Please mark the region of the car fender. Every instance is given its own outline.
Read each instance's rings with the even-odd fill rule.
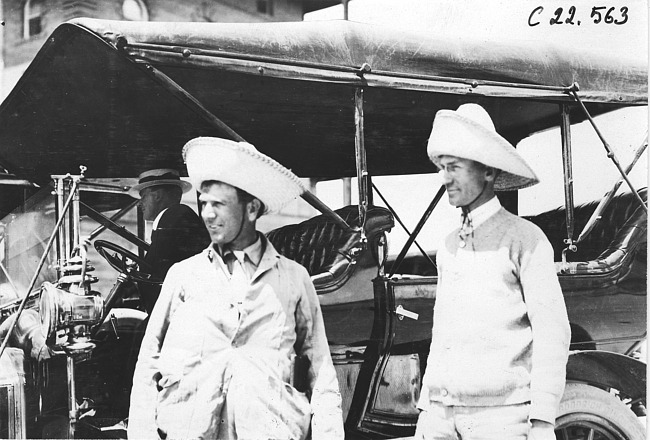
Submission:
[[[624,395],[634,400],[646,397],[646,364],[638,360],[628,356],[616,353],[598,350],[570,352],[566,372],[567,382],[584,382],[605,389],[614,388]]]

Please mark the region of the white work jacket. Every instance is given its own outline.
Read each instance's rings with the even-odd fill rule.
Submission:
[[[228,276],[210,261],[210,249],[172,266],[167,276],[146,330],[134,376],[128,429],[129,439],[156,438],[163,432],[167,438],[303,439],[308,435],[310,426],[313,440],[344,437],[339,388],[330,354],[318,298],[306,268],[280,255],[264,237],[265,250],[258,267],[247,285],[230,283]],[[311,363],[307,373],[308,391],[300,392],[291,385],[292,361],[296,354],[306,356]]]

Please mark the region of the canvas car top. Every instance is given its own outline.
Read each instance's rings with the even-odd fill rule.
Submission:
[[[579,82],[583,99],[593,115],[629,105],[647,104],[647,68],[643,62],[619,61],[566,47],[541,47],[512,42],[490,45],[490,50],[456,40],[442,41],[353,22],[278,23],[262,24],[122,22],[78,18],[57,28],[0,108],[0,165],[17,176],[43,185],[51,174],[76,173],[80,164],[88,167],[87,177],[123,178],[136,176],[141,169],[168,167],[184,170],[179,147],[195,136],[230,136],[214,123],[215,116],[247,141],[303,177],[331,178],[356,175],[354,139],[354,96],[357,88],[364,85],[365,145],[370,175],[425,173],[437,171],[426,158],[425,147],[434,115],[440,108],[454,108],[464,102],[478,102],[489,110],[500,132],[513,143],[532,133],[558,124],[558,102],[571,102],[561,88]],[[585,118],[577,108],[571,115],[575,121]]]

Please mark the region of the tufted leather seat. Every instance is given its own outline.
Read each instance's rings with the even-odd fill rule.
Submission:
[[[358,209],[357,205],[350,205],[335,211],[356,230],[346,230],[334,222],[326,215],[316,216],[301,223],[282,227],[267,233],[267,237],[279,253],[301,264],[308,270],[319,294],[328,292],[339,287],[349,279],[356,264],[362,256],[364,249],[369,249],[375,259],[378,238],[394,226],[393,217],[387,209],[380,207],[369,207],[367,215],[365,230],[367,244],[362,243],[362,235],[360,230]]]
[[[633,194],[628,192],[614,197],[603,213],[600,222],[583,241],[577,244],[577,252],[567,252],[567,261],[574,262],[569,265],[568,271],[574,273],[582,272],[595,273],[601,273],[609,270],[635,246],[639,243],[646,241],[647,215]],[[566,216],[564,208],[559,208],[539,215],[526,218],[539,226],[546,234],[554,249],[555,262],[562,260],[562,250],[567,246],[564,242],[566,235]],[[599,203],[591,202],[575,207],[574,211],[575,223],[574,231],[576,240]],[[642,199],[647,201],[647,189],[642,189],[640,193]]]

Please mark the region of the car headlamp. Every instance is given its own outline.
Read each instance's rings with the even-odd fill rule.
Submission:
[[[92,295],[82,295],[71,293],[56,287],[49,282],[45,282],[42,287],[39,306],[39,311],[41,323],[41,329],[44,336],[48,338],[54,334],[59,330],[71,328],[80,325],[85,325],[92,326],[100,323],[103,313],[103,300],[100,296]]]

